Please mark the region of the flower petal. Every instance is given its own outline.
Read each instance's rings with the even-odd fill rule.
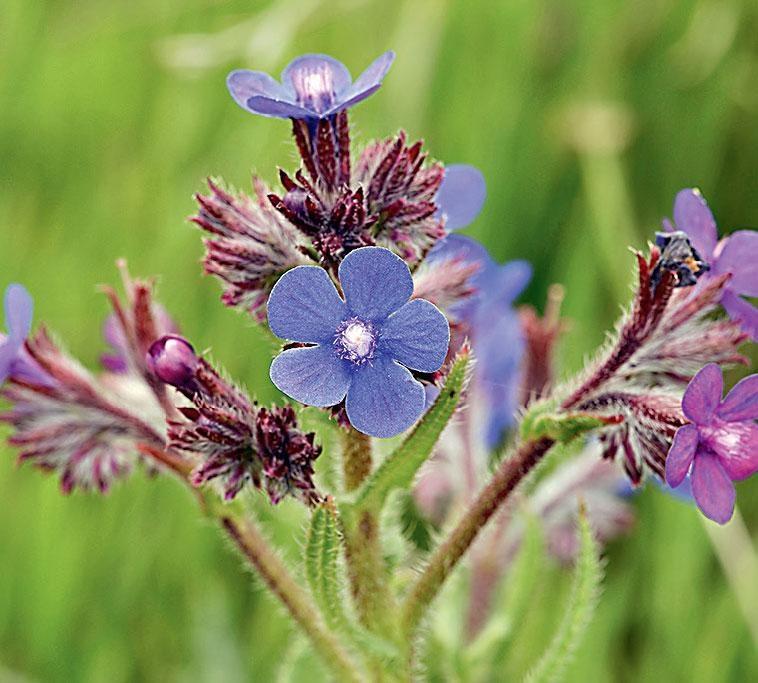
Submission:
[[[248,109],[248,100],[252,97],[257,96],[277,100],[288,100],[287,94],[283,87],[269,75],[263,72],[246,70],[235,70],[228,75],[226,82],[228,90],[237,104],[244,109]]]
[[[444,177],[437,194],[436,199],[438,206],[437,216],[446,216],[446,228],[451,231],[465,227],[477,217],[483,206],[486,196],[486,184],[483,174],[475,167],[463,164],[446,165]]]
[[[717,228],[713,215],[698,189],[684,189],[677,194],[674,205],[674,220],[677,229],[686,232],[700,255],[708,261],[711,260],[717,241]]]
[[[527,261],[517,260],[492,268],[488,271],[480,271],[475,278],[475,283],[482,288],[486,288],[485,299],[488,304],[498,308],[510,306],[526,287],[532,275],[532,267]],[[476,277],[486,281],[480,282],[476,281]]]
[[[407,303],[388,317],[382,328],[380,337],[381,351],[407,367],[417,371],[429,373],[434,372],[440,368],[447,354],[450,336],[449,325],[446,318],[438,308],[429,302],[421,299],[416,299]]]
[[[6,327],[9,338],[18,342],[25,340],[31,329],[33,310],[33,301],[28,291],[21,284],[10,284],[5,291],[4,304]]]
[[[273,360],[270,370],[270,378],[277,388],[290,397],[306,405],[325,407],[338,404],[345,396],[351,382],[352,374],[347,364],[336,356],[331,345],[326,344],[312,347],[290,349],[283,352]]]
[[[284,273],[273,288],[268,301],[268,319],[269,325],[274,334],[283,339],[310,343],[325,342],[330,344],[340,323],[347,317],[347,309],[326,271],[319,266],[298,266]]]
[[[719,459],[722,466],[732,480],[743,480],[758,471],[758,425],[752,420],[747,420],[735,422],[723,422],[719,420],[714,425],[703,428],[700,435],[702,443],[708,447]]]
[[[480,270],[494,263],[485,247],[474,239],[460,234],[451,234],[438,241],[427,255],[426,262],[430,263],[445,260],[456,259],[469,263],[476,263],[480,265]]]
[[[365,99],[379,89],[383,79],[393,62],[396,54],[390,50],[381,55],[371,63],[349,88],[340,94],[338,102],[326,114],[332,114],[351,106]]]
[[[347,415],[353,427],[366,434],[377,437],[386,438],[394,436],[408,429],[422,414],[425,404],[425,391],[420,382],[416,381],[408,370],[386,356],[378,355],[374,360],[372,365],[365,365],[357,370],[347,394],[346,405]]]
[[[12,369],[12,365],[18,352],[18,346],[4,335],[0,334],[0,386],[2,386],[10,375]]]
[[[722,296],[721,303],[731,319],[739,322],[744,332],[749,335],[754,341],[758,341],[758,309],[754,305],[727,289]]]
[[[351,313],[368,321],[380,321],[403,306],[411,297],[413,290],[413,281],[408,267],[402,259],[387,249],[379,247],[364,247],[351,251],[339,266],[339,278],[347,305]]]
[[[751,230],[742,230],[733,233],[724,240],[723,247],[717,259],[715,270],[717,274],[731,272],[732,276],[727,287],[734,293],[752,297],[758,296],[758,232]]]
[[[714,363],[710,363],[700,370],[691,381],[685,392],[682,403],[683,412],[689,420],[697,424],[706,424],[710,422],[721,400],[723,389],[723,377],[720,367]]]
[[[725,397],[717,411],[718,417],[729,422],[736,421],[758,419],[758,374],[754,374],[740,380]]]
[[[349,70],[338,60],[326,54],[312,53],[299,56],[290,62],[281,73],[281,80],[285,87],[290,86],[296,91],[305,79],[316,77],[323,79],[324,84],[332,87],[334,93],[338,94],[350,87],[352,80]]]
[[[698,506],[705,516],[720,524],[724,524],[732,518],[735,502],[735,490],[733,484],[722,467],[717,457],[708,453],[707,451],[699,450],[696,454],[693,465],[692,476],[692,487],[695,500]]]
[[[678,487],[685,479],[694,458],[698,443],[698,428],[693,424],[688,424],[678,429],[666,459],[665,468],[665,476],[666,482],[672,489]]]
[[[262,96],[254,96],[249,98],[245,108],[254,113],[264,116],[275,118],[284,118],[299,119],[314,118],[318,116],[317,112],[299,106],[291,103]]]

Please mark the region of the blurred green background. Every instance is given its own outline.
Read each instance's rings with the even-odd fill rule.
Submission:
[[[127,1],[4,0],[0,28],[0,282],[23,281],[37,298],[37,316],[60,334],[72,351],[93,367],[102,348],[99,329],[107,308],[95,285],[118,280],[113,261],[123,255],[136,275],[160,274],[160,297],[198,347],[212,347],[214,356],[266,401],[276,396],[268,381],[268,342],[245,318],[220,306],[218,283],[200,275],[200,235],[185,221],[206,175],[220,175],[237,187],[248,188],[252,168],[274,182],[276,166],[295,166],[287,123],[248,116],[228,98],[223,79],[231,68],[248,67],[278,72],[294,55],[310,51],[334,53],[356,74],[381,52],[393,47],[398,57],[381,91],[353,112],[354,137],[361,142],[405,128],[442,161],[474,163],[484,171],[489,185],[488,205],[469,232],[484,241],[498,259],[528,258],[536,273],[524,300],[540,306],[550,282],[567,285],[566,313],[574,322],[563,348],[563,370],[572,372],[602,339],[628,295],[632,262],[625,247],[645,244],[681,187],[699,185],[724,229],[758,225],[758,9],[756,0],[573,0],[431,0]],[[136,476],[104,498],[80,495],[62,498],[54,479],[14,465],[14,455],[3,447],[0,460],[0,680],[81,681],[270,681],[297,639],[279,609],[254,584],[213,528],[201,519],[192,500],[173,481]],[[756,615],[758,578],[748,553],[758,531],[758,480],[737,485],[748,535],[738,522],[721,531],[706,527],[692,509],[650,487],[637,498],[638,528],[608,549],[608,578],[599,614],[567,677],[572,681],[758,681],[755,647],[743,611]],[[527,633],[501,680],[520,673],[547,640],[555,612],[526,623]],[[273,532],[296,550],[303,514],[287,502],[276,513],[259,506]],[[709,533],[731,561],[742,590],[740,598],[724,574]],[[562,571],[553,568],[541,590],[548,598]]]

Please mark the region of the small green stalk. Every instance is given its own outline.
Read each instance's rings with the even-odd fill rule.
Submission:
[[[504,459],[489,482],[482,490],[457,525],[435,552],[408,594],[402,606],[401,623],[403,643],[411,643],[416,629],[430,604],[439,592],[443,584],[476,537],[513,490],[554,445],[554,440],[547,438],[523,442],[513,455]]]

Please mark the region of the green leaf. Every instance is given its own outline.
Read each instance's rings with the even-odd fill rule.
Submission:
[[[550,413],[552,406],[548,403],[542,403],[529,410],[521,422],[520,431],[523,440],[535,440],[543,438],[549,438],[559,443],[565,444],[590,431],[606,425],[607,421],[592,415],[581,413]]]
[[[440,435],[456,409],[466,382],[470,353],[467,349],[462,349],[457,355],[439,395],[432,406],[405,440],[388,456],[377,470],[366,480],[355,501],[354,506],[359,509],[372,509],[377,512],[381,510],[390,492],[394,489],[409,489],[417,472],[430,455]]]
[[[329,498],[313,509],[305,546],[305,572],[308,585],[326,623],[331,629],[341,632],[349,638],[355,647],[366,655],[388,661],[395,661],[399,656],[397,649],[391,644],[369,632],[351,619],[344,609],[346,601],[339,563],[341,544],[340,525],[334,501]]]
[[[560,680],[567,664],[582,640],[596,607],[603,574],[598,547],[589,524],[583,504],[580,509],[578,521],[580,548],[571,589],[564,616],[549,646],[537,664],[530,670],[525,679],[526,683],[540,683]]]

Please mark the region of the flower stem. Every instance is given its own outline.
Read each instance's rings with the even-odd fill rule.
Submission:
[[[357,683],[362,680],[360,675],[333,633],[329,632],[318,617],[317,609],[293,578],[281,561],[252,522],[223,514],[218,518],[221,525],[247,560],[256,570],[271,591],[286,608],[291,616],[311,640],[315,651],[338,680]]]
[[[367,509],[351,509],[344,507],[342,516],[346,563],[351,593],[358,616],[363,625],[393,642],[397,640],[397,626],[393,609],[394,597],[389,590],[380,539],[379,519],[375,511]],[[372,462],[371,438],[351,428],[344,436],[343,447],[343,463],[344,485],[346,492],[355,491],[370,474]]]
[[[370,473],[372,465],[371,438],[350,427],[349,432],[343,433],[343,479],[345,491],[350,492],[358,488]]]
[[[486,486],[482,490],[445,541],[440,545],[411,589],[402,606],[401,620],[403,640],[410,644],[414,632],[429,605],[436,596],[447,578],[482,529],[514,489],[551,448],[554,443],[553,439],[543,438],[523,442],[512,456],[505,458]]]

